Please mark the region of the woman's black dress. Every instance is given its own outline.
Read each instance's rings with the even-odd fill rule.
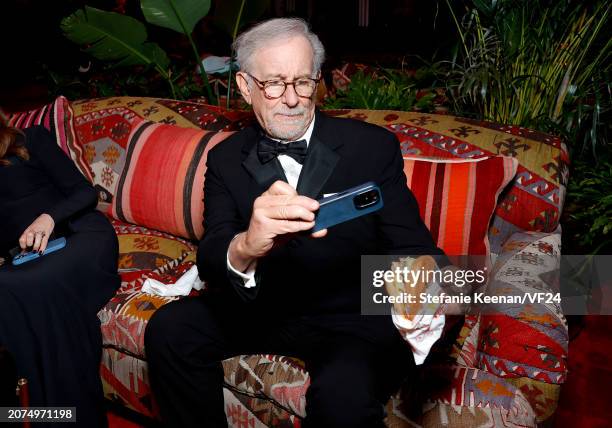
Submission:
[[[34,127],[25,131],[25,144],[31,158],[27,161],[10,156],[11,165],[0,167],[0,254],[6,254],[9,249],[18,245],[18,237],[42,212],[51,215],[55,222],[54,236],[66,236],[67,246],[63,249],[16,267],[8,263],[0,267],[0,344],[9,349],[16,359],[19,375],[29,380],[31,406],[76,406],[77,423],[69,426],[97,427],[106,425],[99,369],[101,354],[101,334],[97,313],[112,296],[120,284],[117,268],[118,243],[112,227],[104,215],[95,210],[96,192],[57,145],[49,132],[44,127]]]

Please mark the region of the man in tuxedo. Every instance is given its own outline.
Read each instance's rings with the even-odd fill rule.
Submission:
[[[305,428],[383,426],[384,404],[416,365],[410,347],[403,340],[389,316],[360,316],[360,256],[368,254],[440,254],[419,215],[417,204],[406,183],[399,143],[392,133],[380,127],[353,120],[329,117],[315,108],[315,95],[324,56],[323,45],[300,19],[274,19],[255,26],[236,40],[235,47],[240,68],[235,78],[245,100],[252,105],[258,124],[240,131],[209,151],[205,185],[205,234],[198,247],[197,264],[201,278],[208,283],[208,292],[202,297],[179,300],[160,308],[148,323],[145,340],[152,386],[165,426],[186,426],[227,427],[222,393],[223,373],[220,361],[239,354],[268,353],[299,357],[304,361],[312,381],[306,395]],[[371,181],[379,184],[385,206],[379,211],[316,233],[310,233],[320,198]]]

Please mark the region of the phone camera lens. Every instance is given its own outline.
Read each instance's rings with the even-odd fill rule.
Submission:
[[[371,190],[355,197],[354,202],[356,209],[363,209],[373,205],[377,203],[379,199],[379,193],[375,190]]]

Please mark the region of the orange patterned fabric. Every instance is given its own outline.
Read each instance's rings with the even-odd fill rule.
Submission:
[[[131,131],[142,121],[148,121],[210,131],[237,131],[255,120],[252,112],[236,111],[228,111],[220,107],[185,101],[138,97],[112,97],[75,101],[71,104],[74,110],[74,128],[77,136],[75,145],[83,154],[86,173],[91,177],[101,202],[111,202],[116,192],[119,178],[126,165],[126,148]]]
[[[173,283],[190,267],[195,263],[195,245],[183,239],[164,233],[138,226],[111,220],[119,241],[119,271],[122,280],[120,289],[98,314],[101,324],[103,344],[141,358],[144,354],[144,330],[148,321],[155,311],[165,304],[176,299],[175,297],[163,297],[146,294],[141,292],[142,285],[147,278],[151,277],[167,283]]]
[[[126,149],[126,164],[119,178],[116,193],[111,206],[111,215],[119,220],[137,224],[195,240],[200,239],[203,233],[203,213],[204,209],[203,194],[207,154],[210,149],[229,136],[231,132],[213,132],[150,122],[143,122],[132,130]]]
[[[438,246],[450,255],[482,255],[489,254],[489,243],[487,233],[489,223],[495,209],[498,196],[515,175],[518,162],[512,158],[499,156],[475,160],[439,160],[404,158],[404,171],[407,177],[407,183],[418,201],[420,214],[431,233]]]
[[[556,228],[567,181],[567,152],[558,139],[524,129],[468,120],[454,117],[410,112],[343,110],[329,113],[338,116],[351,117],[384,126],[398,136],[404,156],[429,157],[463,160],[490,158],[498,154],[516,158],[520,164],[517,175],[500,197],[490,229],[491,247],[499,252],[507,237],[518,230],[538,230],[549,232]],[[429,385],[439,385],[440,391],[421,391],[421,398],[428,398],[424,404],[405,396],[388,404],[387,427],[411,427],[412,420],[425,426],[438,426],[442,423],[458,426],[514,424],[520,426],[534,426],[533,408],[538,421],[545,419],[556,407],[559,385],[516,376],[521,367],[520,360],[495,354],[495,361],[482,359],[482,332],[489,332],[480,317],[467,318],[453,355],[458,364],[471,367],[468,371],[456,366],[436,378],[435,371],[429,371],[419,380],[411,379],[407,386],[427,389]],[[102,372],[106,397],[147,415],[155,414],[148,385],[148,376],[142,340],[148,319],[158,308],[172,299],[145,295],[140,290],[144,278],[160,273],[176,276],[192,263],[195,253],[193,244],[183,239],[140,226],[115,221],[114,225],[119,236],[122,288],[100,313],[105,343]],[[107,99],[85,100],[74,103],[76,132],[87,162],[94,174],[94,183],[102,200],[110,202],[118,195],[119,181],[127,169],[136,167],[127,158],[133,132],[146,120],[214,131],[238,130],[253,121],[252,112],[220,112],[218,108],[186,102],[141,98],[120,97]],[[308,373],[282,356],[236,356],[224,362],[226,410],[231,427],[298,427],[303,413],[304,390],[309,382]],[[464,187],[470,176],[465,170],[448,181],[449,204],[458,207],[455,214],[446,213],[446,220],[437,222],[439,227],[461,212],[468,213],[469,199]],[[415,404],[420,409],[418,419],[413,419],[403,412]],[[499,371],[513,369],[513,376],[501,378]],[[464,241],[465,231],[461,228],[461,238],[453,241]],[[428,189],[430,182],[428,178],[422,185]],[[140,171],[149,172],[142,162]],[[158,196],[152,191],[148,196],[153,199]],[[462,399],[451,402],[459,393]],[[473,204],[476,212],[483,207]]]
[[[489,228],[489,236],[492,252],[498,255],[504,242],[515,232],[529,230],[549,233],[555,231],[558,225],[565,195],[569,169],[569,155],[564,143],[557,137],[520,127],[462,118],[449,115],[429,114],[418,112],[403,112],[387,110],[334,110],[326,113],[340,117],[347,117],[383,126],[395,133],[399,140],[403,154],[410,157],[448,159],[475,159],[500,155],[512,157],[519,162],[516,175],[508,187],[501,195]]]

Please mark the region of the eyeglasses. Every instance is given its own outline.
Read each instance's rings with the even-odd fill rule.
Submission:
[[[263,90],[265,96],[269,99],[276,99],[282,97],[289,85],[293,86],[297,95],[301,97],[310,98],[314,93],[320,78],[315,79],[309,78],[299,78],[291,82],[286,82],[282,80],[274,80],[260,81],[248,72],[244,72],[249,76],[258,84],[259,88]]]

